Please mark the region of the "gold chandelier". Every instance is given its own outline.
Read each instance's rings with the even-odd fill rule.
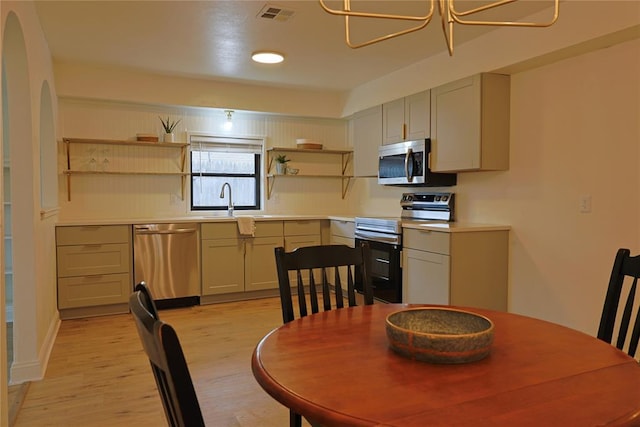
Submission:
[[[355,11],[351,10],[351,0],[343,0],[342,9],[332,9],[325,4],[325,0],[319,0],[321,7],[328,13],[344,17],[345,25],[345,42],[350,47],[356,49],[416,31],[426,27],[431,21],[434,15],[436,3],[441,19],[442,27],[449,54],[453,56],[454,44],[453,32],[455,23],[466,25],[499,26],[526,27],[549,27],[557,21],[559,14],[559,0],[554,0],[554,14],[548,22],[489,21],[465,19],[473,14],[518,1],[520,0],[499,0],[470,10],[458,11],[455,6],[455,0],[426,0],[429,6],[424,15],[404,15]],[[351,42],[350,23],[350,17],[386,19],[412,22],[416,24],[400,31],[390,33],[359,43]]]

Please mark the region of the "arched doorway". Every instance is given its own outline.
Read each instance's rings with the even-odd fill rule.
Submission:
[[[38,364],[37,325],[37,311],[28,307],[35,307],[36,295],[36,272],[34,256],[34,216],[35,212],[33,196],[34,187],[32,114],[30,81],[25,40],[20,22],[16,14],[10,11],[5,22],[2,51],[2,90],[3,124],[2,132],[3,148],[3,171],[2,198],[4,205],[2,220],[4,235],[2,246],[4,275],[2,279],[12,321],[13,339],[7,346],[7,350],[12,349],[12,359],[3,370],[9,369],[9,382],[22,382],[20,378],[13,378],[17,364],[22,370],[31,369]]]

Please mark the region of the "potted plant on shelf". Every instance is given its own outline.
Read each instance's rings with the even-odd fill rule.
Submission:
[[[276,173],[280,175],[286,174],[287,167],[287,163],[291,160],[287,159],[286,155],[282,154],[276,157]]]
[[[159,120],[160,118],[165,133],[163,141],[166,142],[174,142],[174,134],[173,132],[175,128],[181,120],[179,119],[175,121],[171,121],[169,117],[166,118],[166,120],[159,116]]]

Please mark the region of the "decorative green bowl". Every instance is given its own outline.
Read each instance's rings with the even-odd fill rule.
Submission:
[[[491,320],[483,316],[460,309],[432,307],[422,307],[402,310],[389,314],[386,319],[386,331],[391,349],[403,356],[413,359],[426,362],[448,364],[458,364],[476,361],[485,358],[490,352],[494,334],[494,326]]]

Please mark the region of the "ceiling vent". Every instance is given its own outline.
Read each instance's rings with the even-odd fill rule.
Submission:
[[[281,22],[285,22],[292,18],[295,13],[293,10],[284,8],[279,6],[266,4],[263,8],[259,13],[257,17]]]

